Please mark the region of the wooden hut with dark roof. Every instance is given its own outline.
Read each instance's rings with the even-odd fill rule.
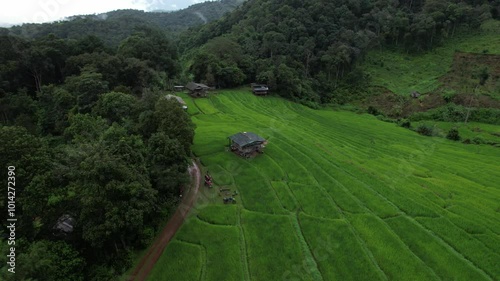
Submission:
[[[68,235],[72,233],[74,229],[76,221],[75,220],[71,215],[65,214],[60,217],[57,222],[53,227],[53,235],[59,237],[63,237]]]
[[[186,86],[186,87],[189,91],[189,94],[193,97],[206,97],[207,95],[207,93],[210,88],[210,87],[204,84],[192,82],[189,82]]]
[[[267,95],[269,90],[269,88],[268,86],[263,84],[251,83],[252,93],[253,91],[254,95]]]
[[[253,157],[259,153],[263,153],[263,149],[267,143],[265,139],[259,136],[254,133],[248,132],[242,132],[237,134],[236,134],[229,137],[231,151],[241,156],[246,157]]]

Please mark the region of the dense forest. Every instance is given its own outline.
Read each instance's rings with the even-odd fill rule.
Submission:
[[[152,12],[147,12],[135,10],[119,10],[97,15],[81,15],[68,18],[68,20],[53,23],[35,24],[25,24],[10,28],[10,33],[27,38],[36,38],[48,35],[53,34],[61,38],[80,39],[88,35],[93,35],[102,39],[107,46],[115,47],[123,40],[132,34],[137,26],[151,26],[169,32],[169,37],[174,37],[180,32],[185,30],[189,27],[200,25],[216,20],[220,18],[227,13],[233,10],[241,4],[242,0],[222,0],[195,4],[185,9],[171,12],[164,12],[160,11]]]
[[[371,48],[393,48],[410,53],[427,52],[459,32],[474,32],[484,20],[499,17],[500,0],[310,0],[252,0],[244,2],[227,0],[196,5],[177,13],[146,13],[135,11],[118,11],[101,16],[76,17],[70,21],[38,25],[31,24],[0,30],[0,158],[5,166],[16,166],[17,230],[18,267],[15,275],[5,275],[7,270],[2,269],[1,280],[112,280],[131,266],[132,253],[149,245],[160,223],[177,202],[179,188],[188,181],[187,169],[194,129],[189,117],[178,103],[164,98],[165,92],[176,82],[186,82],[191,79],[219,87],[235,87],[251,82],[267,83],[273,91],[287,98],[313,106],[319,103],[342,103],[364,94],[369,77],[356,67]],[[75,223],[74,231],[66,234],[54,233],[58,219],[71,217]],[[223,16],[219,21],[184,29],[205,22],[195,14],[202,7],[207,7],[202,14],[209,21]],[[0,258],[2,267],[6,267],[6,255]],[[2,252],[7,252],[7,243],[1,243]],[[182,33],[172,37],[171,30]],[[8,186],[4,176],[1,184]],[[6,220],[6,211],[0,218]]]
[[[344,103],[350,96],[361,95],[369,77],[355,69],[356,64],[364,59],[367,50],[374,48],[395,48],[414,53],[428,51],[459,32],[475,32],[484,20],[499,17],[500,1],[472,0],[344,0],[327,1],[319,0],[308,1],[286,0],[275,1],[253,0],[245,3],[223,19],[206,25],[193,28],[183,34],[179,44],[181,52],[186,52],[190,72],[197,79],[219,87],[230,87],[249,82],[265,83],[285,97],[298,101],[329,103]]]
[[[193,135],[193,126],[188,116],[178,103],[164,98],[165,83],[180,72],[175,48],[161,31],[143,28],[121,42],[117,49],[109,49],[95,35],[76,40],[60,39],[53,35],[27,40],[6,34],[0,34],[0,137],[2,141],[0,157],[4,166],[15,166],[17,227],[16,232],[17,269],[15,275],[6,275],[6,256],[2,254],[2,280],[111,280],[129,267],[132,250],[146,247],[155,235],[159,223],[176,203],[180,187],[188,181],[187,167]],[[74,230],[68,234],[55,231],[58,219],[67,217],[74,221]],[[7,243],[1,243],[2,252],[7,253]],[[1,219],[6,222],[8,212],[2,212]],[[7,186],[7,177],[2,177],[2,185]],[[2,209],[6,211],[6,202],[2,199]]]

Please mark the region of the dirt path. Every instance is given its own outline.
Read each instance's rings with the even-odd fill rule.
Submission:
[[[165,248],[182,224],[185,218],[189,212],[195,201],[199,190],[201,177],[201,173],[197,163],[194,160],[192,164],[188,169],[192,180],[192,188],[184,194],[183,199],[176,211],[148,251],[142,258],[136,267],[128,280],[130,281],[141,280],[139,281],[145,280],[162,254]]]

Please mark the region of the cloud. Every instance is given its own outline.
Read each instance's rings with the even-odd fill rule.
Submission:
[[[206,24],[208,21],[206,18],[201,12],[197,11],[193,13],[196,15]]]
[[[67,17],[78,15],[91,14],[98,14],[120,9],[133,9],[149,11],[156,10],[176,10],[185,8],[190,5],[198,3],[205,2],[205,0],[106,0],[11,0],[2,0],[2,8],[0,11],[0,22],[13,24],[28,23],[37,23],[61,20]]]
[[[2,8],[0,12],[0,21],[5,22],[18,24],[27,22],[34,23],[46,22],[60,20],[66,17],[77,15],[102,13],[120,9],[131,9],[146,10],[149,3],[157,1],[157,0],[75,0],[28,0],[18,1],[6,1],[2,4]]]

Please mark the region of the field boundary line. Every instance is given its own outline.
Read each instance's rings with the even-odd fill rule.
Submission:
[[[284,144],[288,146],[289,146],[296,151],[301,154],[306,158],[318,168],[318,171],[320,171],[329,178],[333,181],[339,184],[340,187],[344,189],[356,202],[357,203],[363,208],[367,210],[365,211],[371,212],[371,210],[363,204],[363,202],[356,196],[350,192],[348,188],[344,186],[345,185],[334,178],[326,171],[319,165],[315,163],[315,161],[309,156],[302,151],[295,148],[295,147],[288,144]],[[330,193],[326,191],[313,173],[310,173],[312,178],[316,181],[316,185],[322,189],[324,191],[325,191],[331,201],[339,208],[342,213],[344,211],[339,207],[337,203],[333,198]],[[291,141],[294,142],[297,146],[301,146],[307,149],[304,145]],[[303,164],[296,161],[307,171],[309,171]],[[291,154],[283,150],[286,153],[291,157],[293,158]]]
[[[287,192],[291,195],[294,202],[297,207],[298,210],[301,207],[295,195],[291,189],[289,183],[289,181],[285,181],[284,183],[286,184],[287,188]]]
[[[212,223],[198,216],[195,216],[195,218],[199,220],[202,224],[207,224],[211,226],[218,227],[237,227],[237,225],[225,224]]]
[[[243,228],[241,224],[241,209],[244,207],[238,207],[238,219],[237,224],[238,228],[240,231],[240,254],[244,272],[244,280],[249,281],[251,280],[251,275],[248,262],[249,258],[246,250],[247,248],[246,240]]]
[[[452,245],[445,241],[441,236],[430,229],[429,229],[410,216],[407,216],[407,218],[428,233],[440,243],[441,243],[447,248],[454,254],[458,257],[463,259],[464,261],[472,266],[476,269],[486,277],[491,280],[495,280],[492,276],[483,269],[477,265],[458,250]],[[476,238],[472,236],[472,239],[476,240]],[[443,218],[447,220],[449,220],[445,217],[441,217]],[[449,222],[453,224],[451,221]]]
[[[358,241],[358,243],[365,252],[365,253],[377,270],[379,274],[384,280],[388,280],[387,276],[377,262],[371,251],[368,248],[365,241],[361,238],[354,228],[342,209],[338,205],[333,198],[329,192],[326,192],[335,205],[339,211],[340,215],[345,219],[350,230],[355,236]],[[370,209],[368,208],[354,195],[340,182],[334,178],[328,173],[319,165],[315,164],[319,169],[331,179],[337,182],[341,188],[345,190],[353,199],[371,214],[378,217],[372,213]],[[301,154],[305,155],[301,150],[295,149]],[[310,157],[306,155],[309,160],[314,163],[314,162]],[[318,185],[320,185],[315,176],[313,176],[316,181]]]
[[[307,242],[302,231],[302,228],[300,223],[299,216],[300,208],[295,214],[291,216],[292,223],[297,233],[298,238],[301,245],[303,249],[302,250],[304,255],[309,256],[310,260],[313,264],[308,264],[308,268],[309,266],[313,266],[310,273],[313,274],[316,270],[319,275],[320,279],[317,280],[324,280],[322,273],[319,267],[318,262],[315,257],[312,251],[310,246]],[[305,256],[306,261],[308,260]]]
[[[200,244],[200,246],[202,249],[202,256],[203,260],[201,268],[200,277],[200,281],[202,281],[206,280],[207,264],[208,263],[207,256],[207,251],[206,247],[202,244]]]
[[[206,248],[203,244],[199,243],[196,243],[180,239],[177,238],[174,240],[171,241],[176,241],[182,243],[192,245],[200,248],[200,250],[202,258],[200,270],[200,281],[201,281],[205,280],[205,276],[207,260],[206,255],[207,257],[207,252]]]
[[[267,180],[266,183],[266,184],[272,192],[275,198],[280,205],[283,210],[285,215],[289,212],[286,208],[284,208],[283,204],[280,199],[276,191],[272,185],[271,180]],[[257,170],[259,174],[262,178],[268,178],[264,176],[260,171],[257,166],[251,163],[252,162],[247,162],[247,164],[248,164]],[[276,214],[274,212],[270,214]],[[282,214],[278,214],[276,215],[280,215]]]
[[[196,102],[196,99],[194,98],[190,98],[194,101],[193,102],[198,110],[199,110],[200,113],[204,115],[207,115],[199,106]]]
[[[334,202],[334,206],[339,210],[340,216],[345,219],[350,230],[354,234],[356,238],[358,243],[361,247],[378,272],[379,276],[384,280],[388,280],[387,276],[380,266],[378,264],[375,258],[371,252],[366,245],[365,242],[359,235],[354,228],[342,209],[338,205],[329,192],[326,192],[331,200]],[[343,184],[332,177],[319,165],[315,164],[319,169],[321,171],[325,174],[331,179],[337,182],[341,188],[343,188],[353,199],[370,213],[373,214],[370,209],[369,209],[355,196],[346,188]],[[310,157],[306,155],[301,151],[294,148],[295,150],[304,155],[312,162],[315,163]],[[315,176],[313,175],[314,180],[316,180],[318,187],[320,184]],[[301,166],[305,168],[302,164],[297,161]],[[291,157],[289,153],[287,154]]]

